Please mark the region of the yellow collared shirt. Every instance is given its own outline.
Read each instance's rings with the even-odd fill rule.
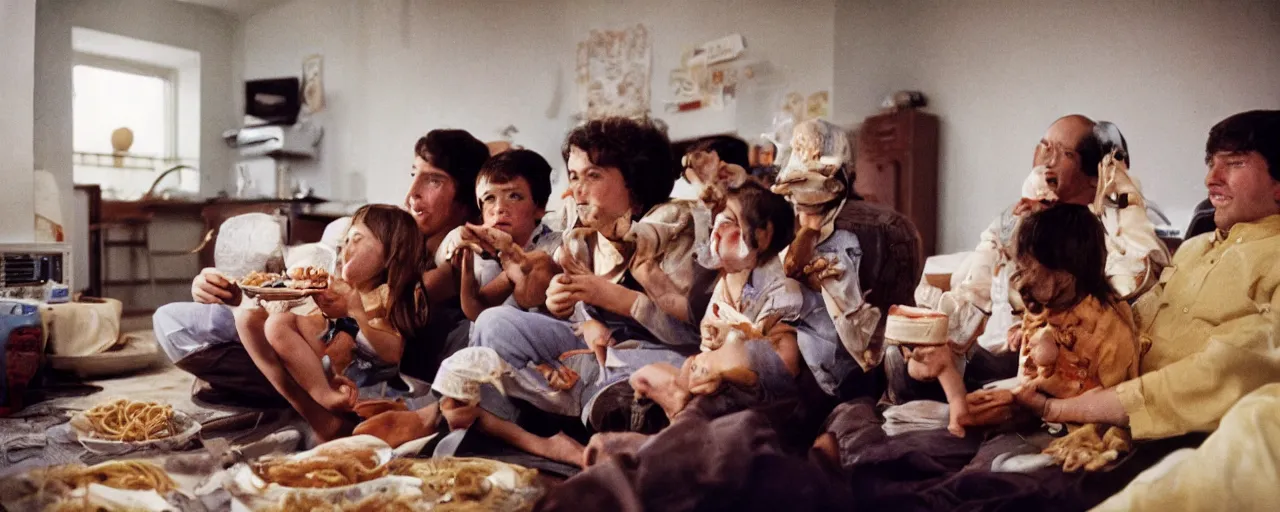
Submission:
[[[1165,438],[1189,432],[1214,430],[1224,414],[1241,397],[1267,383],[1280,381],[1280,349],[1276,345],[1277,309],[1280,303],[1280,215],[1273,215],[1255,222],[1237,224],[1227,232],[1207,233],[1187,241],[1161,275],[1157,286],[1139,300],[1135,308],[1142,331],[1143,353],[1140,364],[1140,377],[1120,384],[1116,390],[1129,417],[1133,436],[1140,439]]]

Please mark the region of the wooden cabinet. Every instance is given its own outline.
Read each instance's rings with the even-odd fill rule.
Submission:
[[[936,253],[938,202],[938,144],[939,122],[936,116],[915,110],[904,110],[876,115],[866,119],[857,134],[856,176],[855,190],[867,200],[886,205],[906,215],[920,232],[923,252],[926,257]]]

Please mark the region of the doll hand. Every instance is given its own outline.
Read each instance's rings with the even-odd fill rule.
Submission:
[[[816,259],[804,266],[803,273],[810,288],[816,290],[821,289],[821,283],[827,280],[832,279],[838,280],[844,277],[845,269],[840,264],[834,261],[830,260],[824,256]]]
[[[599,363],[603,368],[607,352],[607,348],[613,346],[616,342],[612,335],[612,330],[602,322],[592,319],[581,323],[575,326],[575,334],[583,338],[590,349],[596,354]]]

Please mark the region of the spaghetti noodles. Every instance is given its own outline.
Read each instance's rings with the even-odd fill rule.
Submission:
[[[294,488],[330,488],[356,484],[379,478],[387,474],[387,466],[379,464],[378,454],[372,450],[345,450],[330,452],[300,460],[276,459],[251,464],[252,471],[266,482]]]
[[[152,463],[136,460],[108,461],[94,466],[67,465],[54,467],[44,470],[42,474],[42,489],[52,484],[64,486],[69,489],[86,488],[92,483],[123,490],[154,490],[162,495],[176,489],[176,484],[166,472]]]
[[[84,412],[84,417],[88,420],[95,436],[103,439],[127,442],[148,441],[170,437],[178,433],[174,420],[174,412],[171,405],[119,399],[108,403],[98,405]]]

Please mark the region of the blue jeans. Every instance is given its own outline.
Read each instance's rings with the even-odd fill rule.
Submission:
[[[628,379],[634,371],[648,364],[664,362],[679,366],[686,356],[653,342],[632,340],[618,340],[619,344],[609,349],[610,363],[603,375],[594,354],[575,355],[560,362],[560,355],[569,351],[588,348],[586,343],[574,333],[571,323],[544,315],[503,306],[487,309],[478,317],[471,331],[471,346],[491,347],[516,373],[503,380],[504,387],[509,396],[525,400],[545,411],[570,416],[584,415],[586,405],[602,390],[611,384]],[[561,391],[551,389],[542,375],[531,367],[541,363],[568,366],[581,376],[571,390]],[[480,402],[487,410],[502,415],[485,401],[486,394]],[[494,403],[495,408],[508,409]]]
[[[215,345],[230,343],[240,345],[232,308],[224,305],[204,304],[190,302],[166,304],[157,309],[153,316],[153,327],[158,343],[172,362],[177,363],[193,353]]]
[[[203,381],[224,399],[230,399],[248,404],[257,403],[261,400],[279,401],[281,397],[270,382],[260,371],[239,340],[234,315],[228,306],[186,302],[168,304],[158,308],[153,317],[153,327],[159,344],[169,358],[176,366]],[[198,397],[210,399],[214,397],[198,393]]]

